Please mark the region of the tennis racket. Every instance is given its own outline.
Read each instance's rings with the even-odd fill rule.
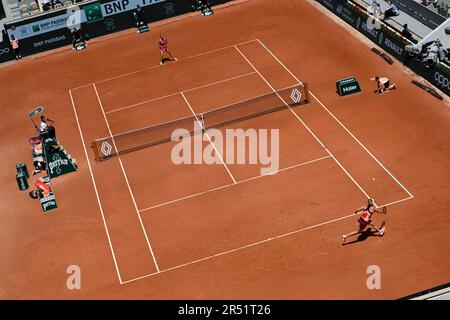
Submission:
[[[385,214],[387,213],[387,207],[385,206],[383,206],[381,210],[382,213]]]

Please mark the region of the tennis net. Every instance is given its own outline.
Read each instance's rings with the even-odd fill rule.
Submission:
[[[118,155],[135,151],[152,146],[171,141],[171,137],[174,130],[180,129],[184,129],[185,136],[189,136],[200,133],[210,128],[218,128],[252,118],[294,107],[305,104],[309,102],[309,93],[306,83],[301,83],[276,91],[265,94],[240,102],[183,118],[155,125],[95,140],[91,143],[95,156],[95,160],[99,161],[106,160]],[[201,126],[194,126],[195,122],[200,123]]]

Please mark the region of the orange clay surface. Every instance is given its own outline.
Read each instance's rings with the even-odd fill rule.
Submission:
[[[216,14],[207,18],[192,14],[153,25],[151,32],[140,35],[133,30],[90,41],[88,49],[77,53],[68,47],[0,66],[1,150],[0,298],[223,299],[394,299],[450,281],[450,214],[450,111],[447,105],[411,84],[412,75],[397,62],[391,66],[370,51],[370,47],[329,16],[327,10],[304,0],[255,0],[236,2],[216,8]],[[169,157],[174,143],[166,143],[96,163],[90,144],[94,139],[168,121],[198,113],[293,85],[306,80],[312,93],[310,104],[236,123],[226,128],[280,129],[280,173],[260,177],[261,165],[174,165]],[[53,180],[59,209],[44,214],[38,202],[19,190],[15,181],[15,163],[24,162],[32,169],[31,151],[26,141],[36,133],[26,115],[39,104],[45,107],[45,114],[56,121],[58,139],[78,162],[79,171]],[[387,216],[373,215],[376,224],[386,221],[385,237],[374,235],[350,238],[347,245],[342,245],[341,235],[358,228],[353,211],[366,202],[366,195],[388,208]],[[335,81],[352,75],[360,81],[363,92],[341,98],[335,93]],[[158,35],[162,33],[169,37],[169,48],[179,61],[159,65]],[[369,78],[383,74],[397,83],[398,89],[380,96],[374,94],[375,84]],[[67,269],[71,264],[81,267],[81,290],[66,289]],[[366,285],[368,266],[381,267],[381,290],[369,290]]]

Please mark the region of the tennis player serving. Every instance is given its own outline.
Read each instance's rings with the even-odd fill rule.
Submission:
[[[164,53],[166,52],[171,56],[174,61],[177,61],[177,58],[174,57],[168,49],[168,39],[164,37],[161,33],[159,41],[159,46],[161,54],[161,59],[160,64],[161,66],[164,62]]]
[[[363,233],[367,226],[372,226],[382,237],[385,232],[385,224],[384,220],[379,228],[372,223],[371,218],[375,212],[382,213],[386,214],[386,207],[382,207],[382,211],[377,210],[374,203],[374,199],[368,199],[368,203],[355,211],[355,214],[362,212],[364,213],[358,219],[359,226],[359,230],[350,233],[342,236],[343,242],[345,242],[348,237],[359,234]]]

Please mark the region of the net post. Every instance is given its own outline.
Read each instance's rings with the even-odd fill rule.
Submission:
[[[305,91],[306,99],[306,103],[310,103],[310,94],[308,88],[308,84],[309,83],[305,82],[303,84]]]
[[[91,148],[92,148],[94,153],[94,157],[95,161],[99,161],[100,160],[99,155],[97,144],[96,144],[95,141],[91,142]]]

